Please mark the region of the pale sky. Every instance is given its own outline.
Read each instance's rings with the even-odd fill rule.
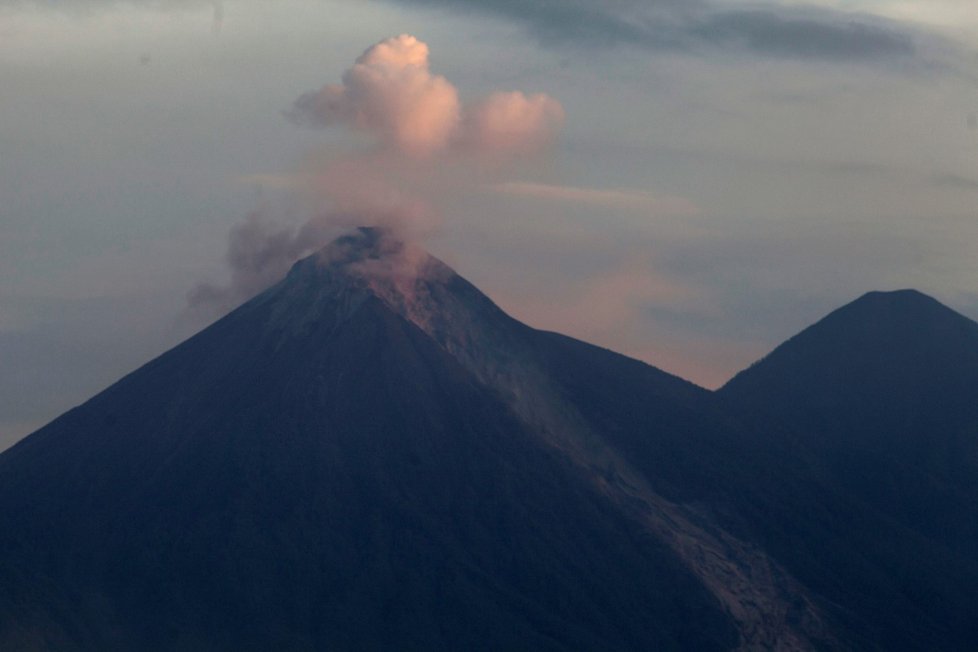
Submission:
[[[252,211],[283,224],[302,224],[310,203],[290,183],[312,161],[339,157],[369,145],[369,136],[338,127],[299,129],[284,117],[300,95],[338,81],[365,49],[384,39],[408,32],[429,45],[431,73],[447,78],[465,103],[501,90],[545,94],[563,107],[564,123],[550,150],[481,175],[429,183],[426,197],[439,217],[424,243],[519,319],[624,352],[710,388],[717,386],[797,331],[868,290],[916,287],[975,319],[978,311],[978,3],[954,0],[846,0],[742,2],[738,0],[422,0],[27,1],[0,0],[0,448],[44,424],[207,324],[186,303],[197,284],[227,282],[227,234]]]

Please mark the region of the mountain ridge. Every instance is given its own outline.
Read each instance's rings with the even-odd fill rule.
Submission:
[[[284,280],[0,455],[0,598],[0,644],[27,649],[361,649],[454,647],[477,649],[787,649],[926,649],[934,640],[967,641],[971,581],[978,573],[954,544],[863,495],[853,499],[806,439],[809,428],[767,405],[735,404],[727,388],[714,393],[636,360],[558,334],[536,330],[513,319],[446,264],[378,229],[361,229],[294,264]],[[934,558],[911,573],[904,565],[927,554]],[[945,616],[932,607],[942,599],[956,602]]]

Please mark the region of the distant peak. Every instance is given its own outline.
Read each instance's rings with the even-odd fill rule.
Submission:
[[[887,315],[926,314],[949,314],[953,311],[932,297],[914,289],[902,289],[891,291],[874,291],[868,292],[841,309],[840,312],[849,313],[855,311],[859,314],[869,311],[874,314]]]
[[[856,302],[863,301],[868,301],[891,300],[897,301],[908,300],[918,301],[920,300],[935,301],[934,299],[916,289],[908,288],[899,290],[885,291],[876,290],[867,292],[856,300]]]
[[[873,387],[905,377],[932,378],[934,374],[949,375],[967,360],[973,360],[978,347],[978,324],[926,294],[914,289],[869,292],[833,312],[780,345],[770,354],[733,378],[723,390],[727,392],[752,391],[762,383],[784,383],[786,378],[817,378],[825,387],[833,383],[846,391],[854,385]],[[800,393],[811,388],[801,388],[796,381],[795,389]]]

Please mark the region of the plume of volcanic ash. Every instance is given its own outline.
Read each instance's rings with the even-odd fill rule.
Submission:
[[[560,103],[545,94],[525,94],[518,91],[498,92],[466,105],[453,84],[431,71],[428,45],[415,37],[405,34],[378,42],[360,55],[339,81],[300,95],[285,115],[295,125],[308,128],[345,128],[369,135],[373,145],[302,172],[293,183],[319,206],[307,221],[299,227],[276,225],[265,211],[256,211],[230,232],[227,259],[232,278],[227,286],[199,285],[190,295],[191,307],[225,310],[256,294],[282,276],[297,258],[316,250],[344,230],[356,227],[377,227],[400,242],[413,242],[427,234],[440,222],[433,199],[440,193],[458,190],[468,184],[464,171],[487,165],[497,171],[545,151],[554,141],[565,117]],[[398,265],[398,273],[411,268]]]
[[[462,106],[456,89],[448,80],[430,71],[428,45],[412,36],[402,35],[381,42],[365,51],[344,75],[340,84],[330,84],[300,96],[286,115],[297,125],[312,127],[324,127],[341,124],[375,135],[384,147],[412,158],[421,158],[460,154],[520,156],[538,151],[551,143],[564,119],[564,112],[559,102],[543,94],[526,95],[518,91],[494,93],[468,106]]]

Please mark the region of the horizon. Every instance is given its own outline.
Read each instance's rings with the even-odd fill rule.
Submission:
[[[952,313],[963,317],[978,325],[977,321],[942,303],[933,297],[914,288],[901,288],[890,290],[869,290],[836,307],[791,335],[742,368],[737,370],[722,383],[714,387],[707,387],[687,378],[660,368],[660,370],[697,386],[710,392],[720,391],[727,384],[743,372],[750,370],[765,360],[782,345],[787,344],[796,336],[815,326],[831,315],[855,304],[864,303],[867,299],[880,295],[892,296],[897,295],[911,295],[933,301],[939,306]],[[317,265],[321,264],[323,254],[336,245],[350,239],[358,234],[369,237],[371,241],[371,248],[377,248],[376,239],[389,236],[391,232],[374,226],[349,227],[345,232],[341,232],[334,238],[321,247],[301,257],[289,266],[289,272],[303,262],[316,259]],[[209,329],[233,312],[249,303],[259,295],[270,289],[281,281],[286,281],[286,273],[254,296],[250,297],[227,311],[222,311],[215,319],[187,338],[190,339]],[[79,405],[96,396],[116,383],[130,373],[134,372],[157,357],[142,361],[139,365],[128,371],[105,387],[99,389]],[[8,442],[0,435],[0,454],[34,431],[33,430]],[[655,368],[654,364],[633,357],[619,351],[584,340],[579,340],[643,362]],[[397,241],[388,252],[394,251],[393,256],[398,256],[401,249],[405,243]],[[565,335],[561,330],[545,329],[536,329]],[[449,269],[464,279],[464,275],[449,266]],[[378,260],[384,260],[386,256],[382,248]],[[492,296],[488,296],[489,301],[496,303]],[[159,352],[161,356],[170,351]],[[444,262],[435,257],[435,261]],[[38,428],[43,427],[47,423],[43,423]],[[532,324],[524,324],[535,328]],[[184,340],[176,345],[183,344]],[[71,406],[69,410],[73,408],[78,406]],[[370,259],[375,258],[371,254]],[[329,257],[327,261],[333,260]]]

